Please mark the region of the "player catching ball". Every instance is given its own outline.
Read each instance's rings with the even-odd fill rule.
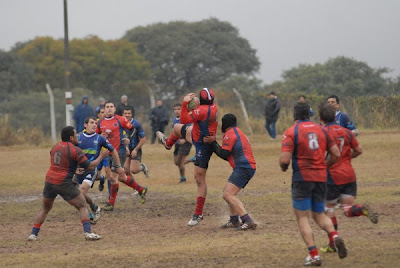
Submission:
[[[204,88],[199,92],[200,105],[191,112],[188,108],[188,104],[192,102],[196,95],[195,93],[190,93],[183,98],[180,120],[181,124],[175,124],[174,129],[170,136],[168,138],[161,132],[157,132],[157,136],[164,145],[166,149],[170,150],[177,140],[181,138],[184,138],[195,146],[196,150],[196,158],[195,162],[194,175],[197,185],[198,192],[196,206],[194,213],[188,224],[190,226],[196,226],[203,218],[203,209],[207,193],[206,174],[210,158],[213,153],[213,145],[203,142],[203,138],[207,136],[216,136],[218,121],[218,110],[217,106],[214,102],[214,92],[210,89]],[[194,125],[186,125],[192,123]]]

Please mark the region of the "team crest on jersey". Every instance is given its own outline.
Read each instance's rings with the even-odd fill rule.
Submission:
[[[228,136],[224,136],[223,140],[228,140]]]
[[[116,123],[114,123],[114,126],[117,127],[119,125]]]
[[[200,113],[200,109],[195,109],[193,112],[197,115],[201,114]]]
[[[94,145],[97,145],[99,143],[97,142],[99,141],[95,140],[93,141]]]

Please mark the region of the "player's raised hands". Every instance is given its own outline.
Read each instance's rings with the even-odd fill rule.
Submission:
[[[183,100],[185,102],[189,102],[197,95],[194,93],[190,93],[186,95]]]

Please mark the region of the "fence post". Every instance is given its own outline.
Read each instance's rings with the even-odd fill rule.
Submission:
[[[253,131],[249,123],[249,120],[246,108],[244,103],[240,94],[237,90],[236,88],[232,88],[233,91],[237,97],[239,101],[244,117],[248,128],[251,136],[252,134],[253,136]]]
[[[45,86],[50,99],[50,110],[51,128],[51,136],[53,143],[56,143],[56,123],[55,119],[54,102],[54,96],[51,88],[47,82]]]

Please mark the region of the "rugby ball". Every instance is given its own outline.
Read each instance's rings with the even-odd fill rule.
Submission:
[[[191,111],[197,108],[200,104],[200,99],[198,97],[194,97],[187,105],[188,110]]]

